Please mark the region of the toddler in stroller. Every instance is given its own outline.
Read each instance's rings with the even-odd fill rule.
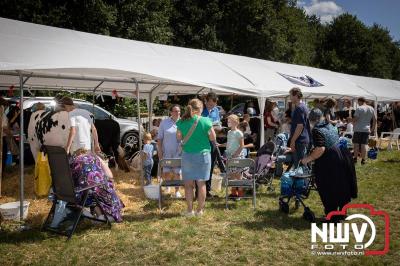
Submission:
[[[288,137],[286,133],[279,133],[275,138],[275,143],[276,149],[274,154],[276,157],[275,171],[275,175],[279,177],[282,176],[283,172],[283,164],[289,164],[288,169],[292,168],[291,167],[292,157],[290,150],[287,145],[288,141]]]
[[[260,185],[262,184],[267,186],[268,191],[274,191],[274,186],[273,188],[272,182],[275,175],[273,166],[275,162],[276,157],[273,155],[275,151],[275,145],[273,142],[269,141],[260,148],[257,152],[255,163],[255,169],[248,169],[243,172],[245,178],[251,177],[252,174],[255,173],[256,183]]]
[[[273,142],[270,141],[264,144],[257,152],[255,164],[257,169],[250,169],[244,172],[244,176],[250,176],[255,171],[256,180],[257,184],[262,185],[260,184],[267,185],[267,191],[274,191],[274,188],[272,182],[275,176],[280,177],[283,173],[283,163],[289,163],[292,161],[292,157],[287,146],[287,134],[281,133],[275,137],[275,141]]]

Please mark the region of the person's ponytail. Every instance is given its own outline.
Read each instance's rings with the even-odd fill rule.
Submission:
[[[189,105],[187,105],[185,109],[185,113],[182,115],[181,119],[184,120],[188,120],[192,118],[192,107],[189,103]]]
[[[193,116],[193,112],[197,112],[199,116],[200,114],[201,116],[201,110],[203,106],[203,103],[198,99],[193,99],[191,100],[190,100],[185,110],[185,112],[183,116],[180,118],[183,120],[188,120],[192,118]]]

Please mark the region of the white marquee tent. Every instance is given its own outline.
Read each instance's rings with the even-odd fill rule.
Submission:
[[[132,93],[134,80],[138,80],[141,96],[149,95],[156,85],[163,85],[158,92],[180,93],[196,93],[203,88],[210,88],[220,92],[241,94],[259,97],[268,97],[276,95],[285,95],[294,84],[280,74],[298,77],[308,76],[324,85],[314,87],[299,85],[307,95],[365,96],[374,99],[383,86],[394,86],[392,81],[383,81],[379,89],[364,89],[362,84],[356,84],[357,80],[330,71],[303,66],[294,65],[220,53],[155,44],[103,36],[0,18],[0,86],[7,87],[12,84],[19,85],[18,69],[27,77],[32,76],[25,82],[25,86],[34,89],[74,88],[85,91],[91,91],[97,87],[97,92],[109,92],[116,89],[121,93]],[[104,82],[99,86],[99,80]],[[386,92],[383,97],[387,98]]]
[[[355,97],[363,96],[369,99],[383,101],[400,100],[400,82],[341,74],[326,70],[213,52],[135,41],[92,34],[0,18],[0,88],[6,89],[13,85],[20,88],[22,94],[24,89],[77,90],[83,92],[110,94],[115,89],[119,95],[127,97],[136,97],[135,92],[150,102],[149,110],[156,95],[164,93],[179,94],[196,94],[205,89],[211,89],[220,94],[239,94],[257,97],[262,111],[267,97],[285,97],[293,86],[299,86],[307,97],[318,97],[333,96],[339,98],[344,96]],[[23,179],[23,165],[21,165],[21,184]],[[261,134],[263,140],[263,128]]]

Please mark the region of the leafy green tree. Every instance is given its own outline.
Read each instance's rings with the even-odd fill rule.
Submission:
[[[218,0],[203,1],[185,0],[174,0],[173,2],[174,10],[171,16],[170,21],[173,32],[173,43],[174,45],[200,49],[205,49],[213,51],[226,51],[225,45],[218,35],[217,27],[219,22],[224,15],[220,8],[220,4]]]
[[[279,40],[283,40],[277,48],[277,53],[274,57],[279,61],[290,63],[305,65],[312,65],[315,57],[316,44],[318,31],[320,24],[317,24],[314,17],[309,17],[305,15],[304,11],[294,6],[288,4],[283,6],[276,10],[277,18],[277,25],[280,25],[279,36]]]
[[[19,1],[15,0],[5,0],[0,2],[0,16],[35,23],[72,29],[82,31],[100,34],[109,35],[110,33],[110,28],[115,24],[116,16],[116,10],[115,6],[107,4],[105,1],[99,0],[83,0],[85,1],[75,0],[66,1],[58,0],[49,1],[33,0],[23,0]]]
[[[116,26],[113,31],[113,35],[116,36],[130,39],[166,44],[171,44],[171,40],[173,35],[170,25],[170,16],[173,10],[170,0],[145,0],[141,1],[133,0],[125,0],[127,1],[122,1],[117,5],[118,15]]]
[[[395,79],[399,79],[399,65],[400,51],[398,46],[393,41],[388,30],[376,24],[369,28],[364,24],[355,16],[348,14],[343,14],[335,19],[331,24],[326,27],[324,37],[318,50],[319,54],[319,59],[318,66],[340,72],[382,78]]]
[[[220,24],[219,30],[221,38],[227,46],[229,52],[236,54],[277,61],[300,64],[311,64],[315,56],[315,44],[317,29],[310,19],[305,15],[304,11],[296,7],[293,1],[253,0],[234,0],[226,3],[222,6],[223,12],[223,17]]]
[[[369,76],[373,76],[383,78],[392,78],[392,61],[391,57],[393,52],[391,48],[392,44],[392,40],[389,34],[389,31],[376,24],[369,29],[369,41],[370,43],[367,57],[365,58],[365,62],[360,68],[363,74]]]
[[[323,44],[320,65],[322,67],[336,71],[354,74],[360,74],[362,71],[361,66],[367,55],[369,47],[368,46],[369,41],[368,38],[368,28],[354,16],[349,14],[344,14],[334,19],[334,20],[328,27]]]
[[[400,80],[400,41],[398,41],[394,43],[392,50],[392,54],[391,58],[392,64],[392,78],[398,80]]]

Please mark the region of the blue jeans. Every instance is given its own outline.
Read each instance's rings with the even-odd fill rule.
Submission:
[[[150,164],[146,165],[143,166],[144,172],[144,176],[147,184],[151,184],[152,177],[151,174],[154,162],[152,161]]]
[[[295,148],[296,150],[293,154],[293,167],[297,168],[301,159],[305,158],[307,154],[307,147],[310,145],[307,143],[295,143]]]

